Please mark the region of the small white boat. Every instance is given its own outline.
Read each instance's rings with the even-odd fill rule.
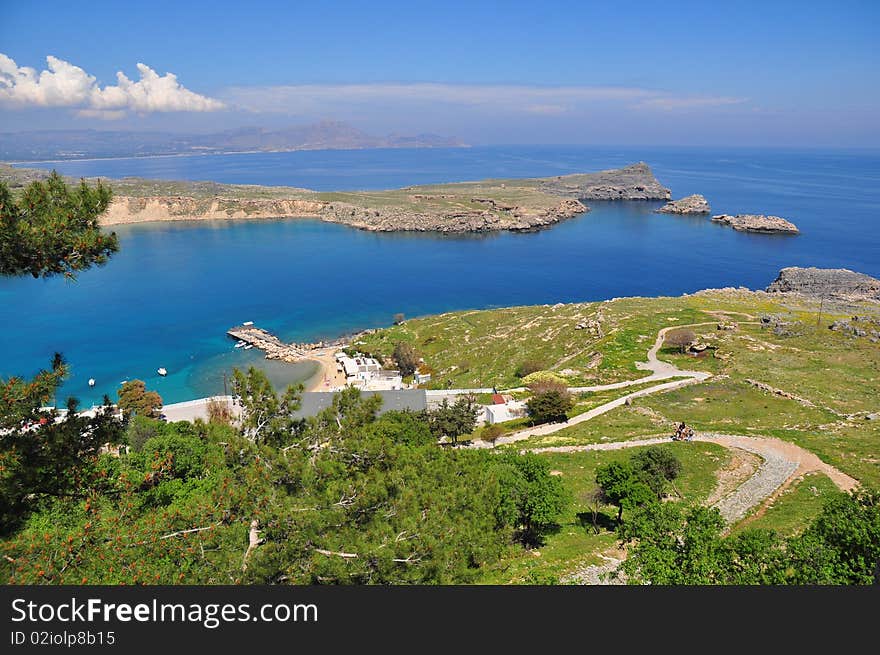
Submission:
[[[252,344],[248,344],[244,346],[244,348],[245,350],[253,348],[253,346]]]
[[[165,376],[167,375],[167,371],[164,367],[160,367],[157,371],[160,376]]]
[[[240,341],[236,343],[234,347],[236,348],[240,348],[245,346],[247,344],[243,341]]]
[[[91,378],[88,381],[89,388],[90,387],[94,387],[96,383],[95,379]]]
[[[244,326],[251,326],[253,325],[253,321],[248,321],[241,324]]]

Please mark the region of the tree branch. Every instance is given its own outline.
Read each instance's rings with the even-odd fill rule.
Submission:
[[[357,553],[348,553],[344,552],[332,551],[316,548],[315,551],[321,554],[329,556],[335,556],[347,559],[353,559],[359,557]]]
[[[263,543],[263,539],[259,537],[259,522],[255,519],[250,522],[249,537],[249,542],[248,547],[244,554],[243,558],[242,571],[245,571],[247,567],[247,562],[251,553],[255,548]]]

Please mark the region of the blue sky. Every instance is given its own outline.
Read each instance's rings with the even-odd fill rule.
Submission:
[[[244,125],[275,127],[324,119],[344,120],[371,132],[430,132],[459,136],[472,143],[597,143],[620,144],[880,146],[880,50],[877,46],[880,3],[851,1],[751,2],[724,3],[704,2],[356,2],[65,2],[17,3],[2,1],[0,18],[0,122],[4,131],[51,127],[122,129],[217,130]],[[40,86],[49,55],[71,66]],[[140,62],[156,73],[138,71]],[[116,81],[120,70],[129,82]]]

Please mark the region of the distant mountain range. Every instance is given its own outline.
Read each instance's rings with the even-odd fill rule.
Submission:
[[[68,159],[242,152],[252,151],[267,152],[332,149],[465,147],[468,145],[457,139],[430,134],[373,136],[343,122],[325,121],[318,123],[273,130],[256,127],[247,127],[208,134],[181,134],[158,132],[83,130],[41,130],[12,133],[0,133],[0,161],[36,161],[48,159]]]

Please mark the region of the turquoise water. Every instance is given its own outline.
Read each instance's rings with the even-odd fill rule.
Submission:
[[[845,267],[880,276],[880,156],[876,153],[762,151],[642,150],[512,147],[430,150],[336,151],[69,162],[44,165],[72,175],[140,176],[291,185],[320,189],[379,188],[490,177],[551,175],[610,167],[645,159],[676,197],[698,192],[706,195],[716,213],[772,213],[794,220],[804,233],[795,237],[741,234],[699,218],[656,215],[656,202],[591,203],[592,212],[538,233],[453,236],[426,234],[375,234],[311,220],[154,224],[117,227],[122,249],[107,266],[81,274],[77,281],[20,279],[0,280],[0,319],[7,328],[0,352],[0,376],[28,375],[47,364],[54,350],[64,352],[74,372],[58,396],[75,395],[88,404],[115,392],[122,380],[141,377],[169,403],[223,391],[223,374],[237,366],[262,365],[278,383],[307,379],[315,372],[312,365],[269,364],[256,350],[235,349],[225,330],[249,319],[288,340],[318,340],[366,328],[389,325],[398,311],[409,317],[458,309],[602,299],[628,295],[673,295],[717,286],[765,287],[785,265]],[[160,365],[169,371],[164,379],[155,372]]]

